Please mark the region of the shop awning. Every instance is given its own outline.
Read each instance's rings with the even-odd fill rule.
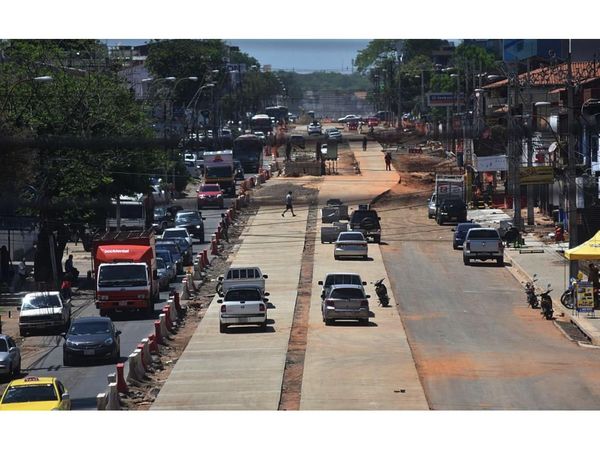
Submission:
[[[565,251],[564,253],[567,259],[572,260],[600,260],[600,231],[598,231],[592,238],[576,247]]]

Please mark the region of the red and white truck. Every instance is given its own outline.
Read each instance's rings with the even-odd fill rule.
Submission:
[[[159,300],[159,286],[157,272],[155,248],[155,236],[153,231],[144,231],[140,232],[109,232],[95,237],[92,243],[92,254],[96,284],[96,295],[95,304],[102,317],[116,311],[144,311],[151,315],[154,311],[154,303]]]

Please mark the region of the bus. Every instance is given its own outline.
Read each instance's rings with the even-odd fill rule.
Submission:
[[[252,173],[257,173],[262,166],[263,142],[260,138],[252,134],[246,134],[240,136],[233,141],[233,155],[234,159],[239,160],[245,172]]]
[[[277,122],[288,123],[288,108],[284,106],[271,106],[265,108],[265,114],[270,117],[274,117]]]
[[[264,114],[257,114],[250,119],[250,125],[252,132],[261,131],[267,134],[273,130],[272,124],[270,119],[268,115]]]

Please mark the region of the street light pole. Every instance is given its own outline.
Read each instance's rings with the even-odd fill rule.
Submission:
[[[534,127],[533,126],[533,96],[531,88],[530,61],[528,57],[527,62],[527,89],[528,93],[527,100],[527,111],[523,111],[524,114],[531,114],[531,119],[527,132],[527,166],[530,167],[533,165],[533,140],[532,135]],[[534,190],[535,186],[531,184],[526,185],[527,191],[527,225],[534,225]]]
[[[575,136],[573,132],[573,128],[575,124],[574,117],[574,88],[571,59],[571,42],[569,39],[569,46],[567,60],[567,102],[568,114],[567,118],[568,138],[568,166],[567,170],[568,202],[568,221],[569,243],[569,248],[573,248],[578,245],[577,220],[577,192],[575,164]],[[575,277],[578,271],[578,262],[575,260],[570,260],[569,267],[569,271],[570,277]]]

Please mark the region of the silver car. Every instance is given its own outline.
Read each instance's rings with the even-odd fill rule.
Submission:
[[[343,232],[339,234],[334,246],[334,259],[338,259],[341,257],[359,257],[364,259],[368,259],[368,245],[364,235],[360,232]]]
[[[368,323],[370,314],[368,298],[371,296],[365,294],[362,286],[352,285],[341,284],[337,285],[332,285],[327,294],[323,296],[321,305],[323,320],[327,326],[333,324],[335,320],[357,320],[361,323]]]
[[[169,284],[171,279],[175,277],[175,269],[171,266],[167,266],[166,262],[161,258],[156,258],[157,267],[157,271],[159,286],[159,290],[165,290],[169,288]]]
[[[21,371],[21,357],[20,350],[13,339],[9,336],[0,333],[0,377],[4,377],[8,378],[13,377],[18,377]]]
[[[429,200],[428,205],[428,218],[435,218],[436,214],[437,214],[436,205],[436,195],[437,194],[433,193]]]

